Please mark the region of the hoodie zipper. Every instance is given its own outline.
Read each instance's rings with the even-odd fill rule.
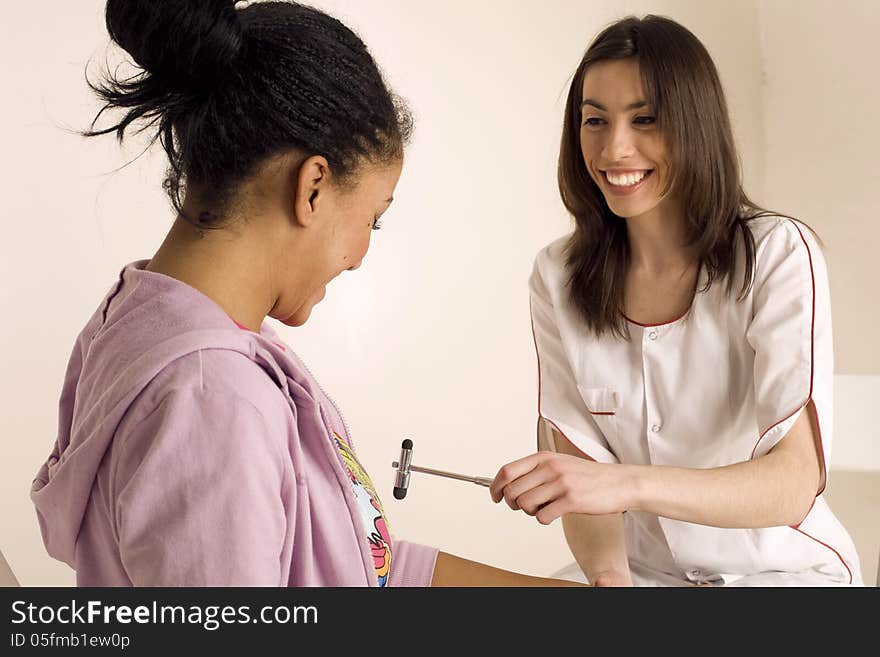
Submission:
[[[350,431],[344,416],[340,408],[325,390],[316,376],[312,372],[308,366],[298,353],[294,355],[310,376],[326,399],[329,401],[341,419],[346,435],[347,441],[351,447]]]
[[[346,443],[351,448],[350,430],[343,414],[336,403],[324,389],[320,382],[299,354],[291,350],[290,352],[303,367],[325,397],[336,411],[342,422],[346,435]],[[369,587],[376,587],[378,583],[376,573],[372,566],[372,558],[364,543],[364,535],[359,535],[357,540],[361,546],[362,558],[366,558],[364,565]],[[363,522],[356,500],[353,507],[349,502],[349,514],[357,513],[357,523],[362,526]],[[333,450],[337,460],[340,459],[338,448],[332,435],[326,436],[330,441],[330,446]],[[348,493],[354,494],[349,484]]]
[[[292,349],[288,350],[282,347],[283,351],[302,366],[341,419],[346,436],[346,442],[351,448],[351,433],[346,420],[338,405],[326,391],[301,356]],[[369,586],[374,588],[378,585],[376,574],[372,566],[372,559],[364,540],[363,534],[356,537],[360,546],[365,573]],[[358,518],[352,517],[353,521],[362,527],[363,523],[356,501],[349,501],[349,496],[354,494],[349,484],[347,491],[343,493],[350,514]],[[329,441],[328,446],[333,452],[341,468],[345,464],[339,463],[341,458],[333,436],[328,433],[325,438]],[[265,338],[261,331],[258,336]],[[325,426],[325,431],[329,430]]]

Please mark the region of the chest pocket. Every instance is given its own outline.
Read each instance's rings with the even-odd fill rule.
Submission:
[[[587,410],[592,418],[598,426],[606,441],[613,449],[617,442],[618,434],[618,426],[617,413],[620,407],[620,396],[614,389],[606,387],[588,387],[578,384],[578,388]]]

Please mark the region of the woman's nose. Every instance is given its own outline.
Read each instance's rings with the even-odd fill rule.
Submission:
[[[634,151],[633,138],[631,131],[626,123],[618,123],[612,127],[608,134],[608,139],[604,145],[602,152],[603,161],[610,163],[614,163],[625,159],[632,155]]]

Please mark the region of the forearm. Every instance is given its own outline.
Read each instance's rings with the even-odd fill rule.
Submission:
[[[815,473],[801,463],[784,454],[771,452],[759,458],[718,468],[698,469],[661,466],[622,466],[632,468],[634,497],[631,508],[678,520],[724,528],[753,528],[797,524],[805,517],[815,497],[815,487],[811,488]]]
[[[594,516],[583,514],[568,514],[562,517],[563,528],[568,545],[575,559],[590,582],[594,582],[599,574],[610,571],[618,572],[629,578],[629,566],[626,552],[622,513],[602,516]]]
[[[592,515],[576,513],[570,513],[562,516],[562,521],[565,537],[570,550],[581,569],[591,583],[595,582],[598,575],[608,572],[620,573],[626,580],[630,580],[629,564],[626,552],[623,519],[623,513],[604,515]],[[551,428],[549,432],[553,435],[554,450],[574,456],[579,455],[570,443],[555,430]],[[544,435],[539,430],[538,445],[539,450],[551,448]]]
[[[534,577],[497,568],[442,552],[438,552],[431,587],[575,587],[584,585],[576,582],[550,578]]]

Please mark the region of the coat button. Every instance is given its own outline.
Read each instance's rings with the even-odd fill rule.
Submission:
[[[659,424],[655,424],[651,427],[651,431],[654,433],[658,433],[660,431],[661,427],[661,425]]]
[[[658,337],[658,333],[655,331],[651,331],[648,335],[649,339],[652,340],[652,341],[657,339]]]

